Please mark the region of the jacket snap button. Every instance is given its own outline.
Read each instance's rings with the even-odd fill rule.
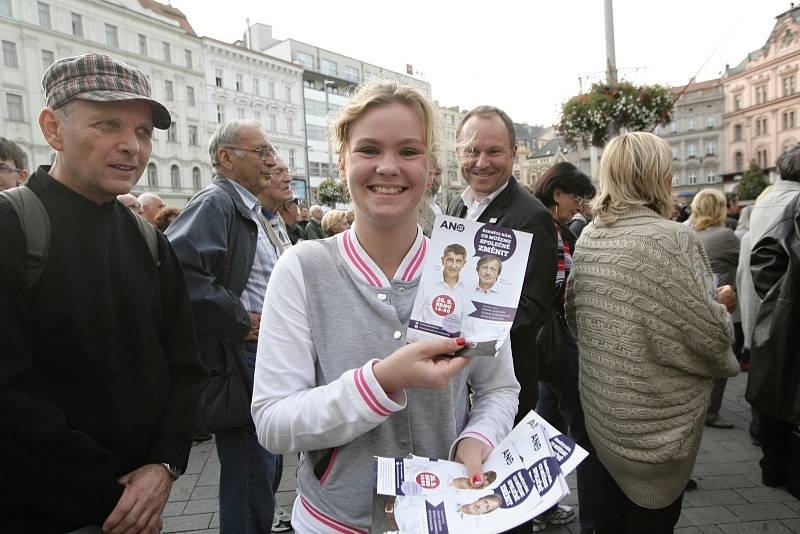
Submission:
[[[393,335],[394,339],[398,340],[399,339],[402,337],[402,333],[399,331],[395,331]]]
[[[381,301],[385,301],[387,297],[385,293],[378,293],[377,295],[377,299]]]

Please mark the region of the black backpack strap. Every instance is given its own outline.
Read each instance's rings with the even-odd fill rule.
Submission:
[[[3,197],[7,199],[16,212],[20,222],[20,226],[26,241],[26,258],[25,267],[26,289],[30,290],[41,277],[48,254],[50,242],[51,226],[49,216],[43,204],[36,193],[28,187],[23,185],[0,192]]]

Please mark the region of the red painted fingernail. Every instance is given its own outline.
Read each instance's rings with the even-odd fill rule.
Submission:
[[[465,338],[461,337],[462,338],[457,338],[456,341],[457,345],[462,346],[464,346],[466,342]]]
[[[474,475],[471,480],[473,486],[478,486],[482,484],[482,477],[478,475]]]

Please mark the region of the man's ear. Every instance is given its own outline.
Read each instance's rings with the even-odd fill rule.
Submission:
[[[39,118],[39,125],[46,141],[56,151],[63,151],[63,126],[61,123],[61,119],[55,111],[49,107],[45,107],[40,113]]]
[[[25,169],[24,169],[19,172],[19,177],[17,185],[20,185],[24,183],[27,179],[29,175],[29,171]]]

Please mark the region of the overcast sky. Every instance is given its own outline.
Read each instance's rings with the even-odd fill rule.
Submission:
[[[561,103],[580,91],[579,77],[583,77],[583,87],[605,77],[605,44],[603,0],[490,0],[397,0],[388,2],[377,0],[299,0],[256,2],[249,0],[225,0],[221,3],[196,0],[172,0],[171,4],[184,12],[197,33],[228,42],[240,39],[246,28],[246,19],[271,25],[276,39],[292,38],[403,73],[409,63],[431,84],[433,96],[441,105],[469,108],[481,104],[494,104],[506,110],[516,122],[549,125],[558,121]],[[719,77],[727,63],[733,66],[765,43],[777,15],[789,9],[789,1],[772,0],[614,0],[616,56],[621,78],[639,83],[686,84],[696,73],[698,81]]]

